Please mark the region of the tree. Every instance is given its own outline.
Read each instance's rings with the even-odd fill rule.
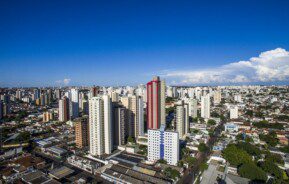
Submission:
[[[167,167],[164,171],[165,176],[166,176],[174,180],[175,180],[180,177],[180,173],[176,170],[171,168],[172,167]]]
[[[174,112],[175,108],[174,107],[170,107],[165,109],[166,113],[166,114],[170,114]]]
[[[247,142],[239,142],[236,146],[240,149],[244,150],[245,151],[249,154],[253,156],[260,156],[261,154],[261,152],[259,148],[254,145],[251,144]]]
[[[200,143],[198,146],[198,150],[203,153],[209,151],[209,147],[204,143]]]
[[[267,154],[265,158],[267,161],[272,161],[270,162],[277,163],[283,165],[284,165],[284,161],[281,155],[277,154],[274,154],[270,153],[268,154]]]
[[[252,125],[258,128],[265,128],[276,129],[280,130],[284,129],[283,125],[279,123],[269,123],[268,121],[264,120],[261,121],[252,123],[254,124]]]
[[[206,170],[207,168],[208,170],[208,164],[204,163],[201,163],[200,166],[200,171],[202,172]]]
[[[250,179],[254,181],[260,181],[265,182],[267,180],[267,176],[265,172],[254,164],[253,162],[249,162],[251,163],[246,163],[242,164],[240,168],[238,170],[238,174],[239,172],[240,176]]]
[[[270,160],[266,160],[263,162],[259,163],[260,167],[266,172],[276,177],[277,178],[282,179],[283,174],[281,169],[273,162]]]
[[[196,134],[200,131],[197,129],[190,129],[190,132]]]
[[[289,153],[289,146],[285,146],[285,147],[280,148],[280,151],[287,153]]]
[[[184,163],[183,160],[179,160],[177,164],[179,167],[183,167]]]
[[[135,141],[133,137],[129,136],[127,139],[127,142],[134,143]]]
[[[163,159],[160,159],[156,162],[163,164],[167,164],[167,161]]]
[[[244,137],[242,133],[238,133],[240,134],[237,134],[236,139],[237,140],[239,141],[244,139]]]
[[[185,162],[189,165],[187,166],[191,167],[195,164],[196,160],[196,158],[188,156],[187,158],[186,156]]]
[[[207,121],[207,125],[211,126],[216,125],[216,121],[212,119],[210,119]]]
[[[172,97],[166,97],[165,101],[167,102],[165,103],[169,103],[174,101],[174,98]]]
[[[275,132],[270,132],[270,133],[266,135],[262,134],[259,135],[260,140],[265,141],[269,146],[274,147],[278,144],[279,141],[278,140]]]
[[[240,166],[242,164],[252,162],[252,157],[245,151],[236,147],[236,145],[228,145],[223,151],[222,155],[231,165],[236,166]]]
[[[252,110],[248,110],[244,113],[247,115],[251,117],[253,116],[253,111]]]

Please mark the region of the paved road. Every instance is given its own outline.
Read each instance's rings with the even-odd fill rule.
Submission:
[[[209,151],[205,153],[200,153],[200,155],[193,167],[186,170],[183,177],[178,181],[178,184],[191,184],[194,182],[195,178],[198,174],[200,171],[200,166],[207,158],[210,154],[210,151]],[[221,132],[223,127],[223,123],[222,123],[216,127],[214,134],[209,140],[207,144],[210,148],[211,149],[213,145],[214,145],[217,140],[218,137]]]

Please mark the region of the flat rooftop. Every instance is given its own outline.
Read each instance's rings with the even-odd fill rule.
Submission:
[[[73,173],[75,171],[65,166],[63,166],[52,170],[49,174],[50,175],[55,178],[59,180]]]

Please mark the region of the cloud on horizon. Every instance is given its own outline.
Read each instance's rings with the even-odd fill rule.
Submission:
[[[234,62],[214,68],[210,68],[198,70],[182,70],[168,71],[162,72],[161,76],[167,79],[170,84],[177,85],[182,85],[205,84],[229,84],[227,83],[236,84],[244,83],[267,82],[289,82],[289,52],[282,48],[277,48],[269,51],[262,52],[258,57],[253,57],[246,61],[242,61]]]
[[[66,78],[62,80],[57,80],[56,83],[60,85],[68,85],[70,83],[71,79]]]

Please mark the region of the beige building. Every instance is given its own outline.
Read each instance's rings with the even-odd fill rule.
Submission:
[[[73,121],[77,122],[75,124],[75,138],[76,146],[79,148],[83,148],[89,145],[89,140],[88,136],[89,134],[88,121],[87,117],[82,117],[84,118],[78,118]]]

